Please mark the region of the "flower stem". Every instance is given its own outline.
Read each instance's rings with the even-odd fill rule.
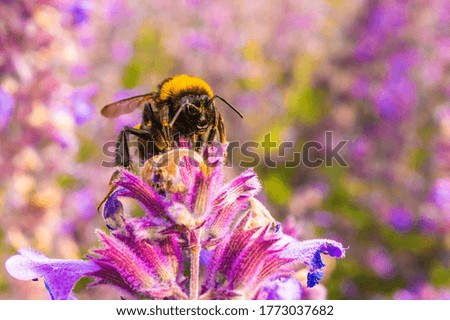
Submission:
[[[189,298],[192,300],[198,300],[199,292],[199,288],[200,256],[201,246],[200,242],[201,236],[201,230],[197,229],[190,232],[190,250],[191,248],[190,256],[191,260],[190,279],[190,293]]]

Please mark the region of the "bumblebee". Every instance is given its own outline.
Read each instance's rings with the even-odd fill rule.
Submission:
[[[181,137],[188,139],[192,146],[198,147],[211,142],[218,136],[220,143],[226,143],[226,135],[223,118],[215,106],[214,100],[218,99],[224,102],[242,118],[242,114],[222,97],[214,95],[209,85],[203,80],[197,77],[182,74],[171,77],[160,83],[156,91],[118,101],[107,105],[101,110],[101,114],[106,117],[111,118],[130,113],[139,108],[143,108],[142,119],[141,123],[133,127],[125,126],[120,134],[116,145],[115,160],[116,166],[130,168],[132,164],[129,148],[128,134],[138,137],[138,144],[139,158],[142,163],[150,156],[166,152],[177,145]],[[148,147],[150,144],[152,148],[151,152]]]

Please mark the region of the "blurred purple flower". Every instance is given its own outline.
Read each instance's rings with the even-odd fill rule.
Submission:
[[[388,220],[389,218],[389,222],[397,231],[402,232],[406,232],[410,230],[412,228],[413,220],[412,214],[407,208],[403,207],[395,207],[390,210]]]
[[[393,276],[393,272],[394,270],[393,265],[391,259],[388,254],[385,250],[376,248],[377,249],[371,249],[368,254],[368,262],[371,267],[380,277],[385,278],[389,278]]]
[[[359,289],[355,282],[352,280],[344,280],[340,285],[340,289],[343,294],[347,297],[351,299],[357,299],[360,295]]]
[[[382,48],[382,44],[387,41],[389,37],[398,35],[402,30],[406,22],[407,5],[406,1],[373,1],[368,6],[367,15],[366,19],[367,23],[365,27],[362,31],[362,36],[354,52],[354,57],[359,61],[365,61],[370,60],[375,57]]]
[[[77,0],[72,3],[69,7],[68,11],[70,12],[71,18],[71,24],[74,26],[79,26],[83,24],[88,21],[90,14],[91,7],[89,1],[83,0]]]
[[[91,66],[90,66],[86,64],[75,64],[71,69],[71,76],[72,76],[77,80],[84,80],[88,76],[91,71]]]
[[[205,51],[213,47],[207,35],[200,33],[202,32],[192,31],[186,35],[184,41],[184,45],[191,49],[198,50],[203,50]]]
[[[15,100],[14,97],[5,91],[0,87],[0,131],[4,129],[8,126],[12,116],[15,104]]]
[[[385,120],[401,121],[405,119],[415,107],[417,102],[416,92],[414,83],[406,79],[389,79],[379,87],[375,94],[374,102],[381,118]]]
[[[117,22],[128,18],[133,15],[134,12],[126,0],[110,0],[112,1],[107,1],[106,6],[107,17],[113,22]]]
[[[352,91],[351,90],[352,95],[359,99],[364,99],[368,97],[370,93],[370,79],[365,76],[361,76],[355,80],[353,84]]]
[[[331,213],[326,211],[317,211],[319,212],[315,212],[314,219],[315,223],[317,226],[326,228],[331,227],[334,222],[334,219]]]
[[[450,215],[450,178],[441,178],[437,180],[436,180],[431,193],[431,198],[434,203],[442,210],[448,214]]]
[[[418,225],[421,231],[425,234],[431,234],[435,233],[438,229],[439,228],[438,219],[437,218],[426,213],[422,213],[421,217],[419,218]],[[441,226],[444,228],[445,230],[445,226]]]
[[[101,4],[83,0],[67,0],[61,1],[43,0],[39,1],[22,1],[0,2],[1,25],[0,30],[0,130],[5,129],[10,121],[8,134],[2,136],[0,162],[4,170],[0,178],[0,192],[2,200],[2,229],[13,230],[19,236],[5,235],[8,248],[21,246],[25,243],[33,243],[49,253],[62,251],[65,257],[77,255],[92,240],[78,233],[96,215],[91,210],[80,212],[82,205],[67,205],[73,193],[80,189],[82,185],[89,185],[95,190],[108,173],[98,173],[98,165],[79,167],[78,162],[86,160],[92,155],[90,147],[100,140],[97,131],[94,135],[91,128],[78,135],[77,125],[86,123],[94,116],[95,109],[92,104],[95,93],[93,83],[99,83],[98,79],[93,80],[94,56],[83,44],[94,35],[100,46],[99,25],[101,12],[95,22],[89,18],[91,9]],[[35,293],[28,290],[22,292],[22,298],[36,297]],[[0,258],[4,257],[6,251],[0,254]],[[102,126],[96,123],[98,130]],[[10,96],[5,98],[5,91]],[[30,223],[23,223],[24,218]],[[65,238],[59,241],[62,234]]]
[[[92,188],[87,187],[82,189],[75,191],[68,196],[67,202],[67,206],[71,206],[75,208],[77,213],[75,219],[79,219],[79,218],[88,220],[92,219],[95,214],[91,209],[96,206],[95,205],[96,200],[94,196],[95,194]]]
[[[112,56],[114,61],[118,63],[123,64],[127,62],[132,58],[133,52],[133,48],[131,44],[131,43],[124,41],[116,41],[112,46]]]
[[[368,155],[369,155],[370,149],[370,143],[367,138],[361,137],[351,142],[349,146],[350,148],[351,156],[353,157],[354,161],[362,161],[366,160]]]
[[[352,23],[342,28],[341,41],[336,42],[335,50],[317,76],[317,86],[329,93],[328,100],[334,103],[333,109],[321,124],[322,130],[331,126],[333,131],[350,141],[349,150],[350,170],[342,170],[340,175],[341,182],[334,185],[331,192],[332,197],[324,203],[325,208],[336,208],[356,205],[353,214],[344,214],[345,218],[327,228],[328,235],[334,232],[348,241],[361,233],[361,227],[368,238],[352,242],[352,252],[357,251],[354,263],[364,265],[393,286],[398,286],[398,279],[403,279],[407,286],[418,276],[432,277],[432,265],[446,263],[446,245],[444,239],[450,227],[446,191],[447,183],[443,183],[450,175],[448,85],[449,51],[442,49],[448,38],[445,27],[448,22],[448,0],[420,0],[402,1],[378,0],[363,1],[359,10],[355,12]],[[341,288],[343,296],[349,298],[374,298],[376,289],[361,281],[345,279]],[[412,241],[417,237],[425,237],[430,243],[415,251],[398,248],[401,240]],[[401,237],[383,238],[387,228],[393,228]],[[422,255],[433,261],[426,266],[416,262]],[[381,248],[395,249],[398,254],[391,254]],[[437,249],[431,258],[428,251],[431,246]],[[327,176],[331,181],[335,181],[334,173]],[[317,180],[317,175],[312,175],[311,181]]]
[[[450,289],[446,288],[437,289],[432,285],[428,283],[422,283],[413,286],[410,288],[397,291],[394,295],[394,299],[405,300],[450,300]]]
[[[80,125],[85,123],[90,120],[93,116],[95,112],[95,106],[91,102],[93,98],[97,93],[97,88],[93,83],[84,87],[79,88],[75,89],[72,95],[72,99],[74,116],[76,124]]]

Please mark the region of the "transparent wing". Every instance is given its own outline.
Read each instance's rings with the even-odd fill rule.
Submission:
[[[155,100],[154,99],[154,93],[149,93],[147,94],[141,95],[128,98],[109,104],[103,107],[101,111],[101,114],[106,117],[111,118],[117,117],[121,115],[130,113],[139,108],[144,106],[147,103],[154,104]]]

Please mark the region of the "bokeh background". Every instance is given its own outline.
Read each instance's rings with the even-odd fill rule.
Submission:
[[[168,76],[185,73],[201,77],[246,115],[243,121],[222,105],[229,140],[260,141],[269,131],[274,142],[293,141],[295,146],[286,153],[287,158],[307,141],[324,141],[325,131],[333,131],[335,141],[349,140],[341,152],[349,166],[285,168],[283,157],[257,150],[264,157],[270,157],[279,164],[274,169],[259,164],[256,169],[264,185],[262,199],[286,230],[300,239],[327,237],[340,241],[349,248],[346,259],[327,265],[325,284],[314,297],[336,299],[449,299],[450,188],[450,2],[445,0],[377,0],[208,1],[30,0],[0,2],[0,299],[47,299],[48,295],[42,283],[16,281],[4,270],[4,261],[21,247],[34,247],[50,257],[77,259],[96,243],[94,230],[105,226],[95,207],[106,193],[112,169],[102,167],[102,144],[116,139],[121,126],[139,123],[139,112],[112,120],[100,117],[99,111],[104,104],[155,89],[157,84]],[[76,286],[81,299],[119,298],[107,288],[85,290],[83,281]],[[237,153],[228,171],[230,175],[241,170]]]

